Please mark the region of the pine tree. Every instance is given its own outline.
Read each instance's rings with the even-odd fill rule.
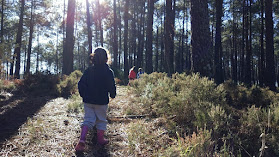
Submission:
[[[63,66],[62,73],[68,75],[73,71],[73,58],[74,40],[74,28],[75,4],[75,0],[68,0],[67,20],[66,27],[66,38],[65,45],[63,48]]]

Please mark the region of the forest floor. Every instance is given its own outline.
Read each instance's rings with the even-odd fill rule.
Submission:
[[[73,113],[67,112],[69,103],[71,103],[71,99],[57,98],[49,96],[33,96],[29,95],[23,96],[19,93],[12,95],[8,95],[5,99],[0,101],[0,156],[86,156],[90,157],[111,156],[129,156],[128,144],[126,130],[127,126],[137,120],[125,118],[123,109],[127,107],[131,102],[127,87],[121,86],[117,86],[117,97],[110,100],[108,115],[108,129],[105,136],[110,140],[109,144],[104,147],[98,145],[96,141],[95,131],[91,131],[88,136],[86,150],[84,153],[76,153],[74,147],[78,141],[80,130],[80,124],[83,119],[83,112]]]

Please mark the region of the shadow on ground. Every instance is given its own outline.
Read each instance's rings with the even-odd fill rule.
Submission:
[[[0,101],[0,146],[8,139],[12,137],[13,135],[17,134],[18,130],[22,124],[23,124],[27,121],[28,117],[33,117],[33,115],[41,109],[47,102],[48,101],[54,98],[54,96],[39,95],[29,94],[24,94],[19,92],[15,92],[17,93],[14,93],[12,97],[11,97],[6,100]]]

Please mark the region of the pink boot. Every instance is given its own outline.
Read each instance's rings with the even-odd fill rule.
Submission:
[[[105,145],[109,143],[109,141],[108,140],[104,138],[104,130],[97,130],[97,138],[98,144],[103,145]]]
[[[88,130],[88,126],[82,126],[80,139],[78,143],[75,148],[76,151],[84,151],[85,149],[85,145],[86,137]]]
[[[80,140],[76,146],[75,149],[77,152],[83,152],[85,149],[85,141]]]

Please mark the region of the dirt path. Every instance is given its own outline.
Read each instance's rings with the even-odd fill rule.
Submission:
[[[80,130],[79,126],[83,116],[83,113],[73,113],[69,114],[67,111],[70,101],[62,98],[58,98],[50,100],[37,112],[33,116],[29,116],[24,124],[19,127],[17,133],[4,142],[1,146],[0,156],[86,156],[90,157],[97,156],[122,156],[124,155],[128,145],[126,140],[127,138],[125,132],[126,125],[131,121],[119,118],[119,116],[123,116],[123,106],[126,106],[130,103],[128,98],[127,87],[117,87],[117,97],[110,102],[108,116],[109,120],[108,129],[106,133],[107,136],[110,141],[109,145],[102,147],[96,144],[95,132],[91,132],[87,139],[88,146],[83,154],[75,154],[74,147],[78,139]]]

